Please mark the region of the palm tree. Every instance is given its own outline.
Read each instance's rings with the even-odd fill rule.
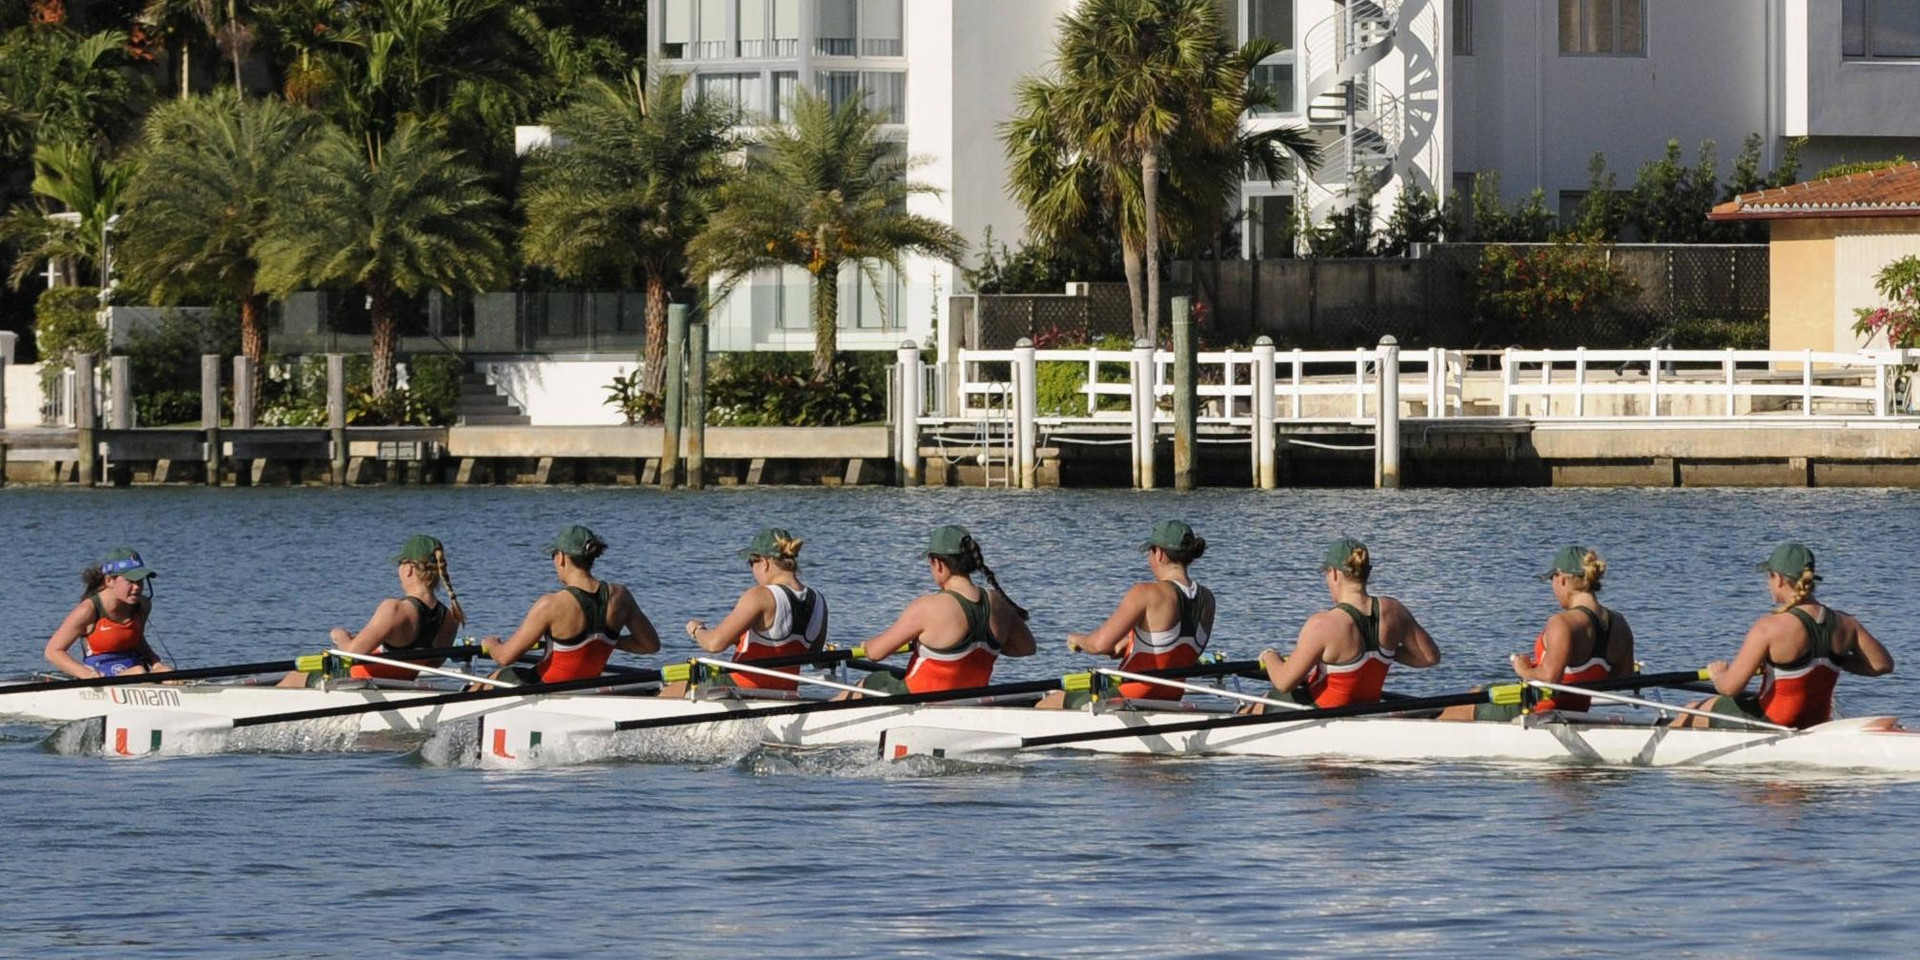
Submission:
[[[687,252],[696,275],[716,278],[715,302],[721,301],[757,270],[799,265],[810,273],[814,333],[813,379],[819,383],[830,375],[837,345],[838,283],[842,265],[852,264],[861,278],[878,290],[883,282],[881,265],[902,276],[904,256],[915,253],[957,263],[965,254],[965,240],[946,223],[905,212],[908,197],[939,192],[933,187],[905,179],[909,164],[899,146],[877,136],[884,117],[853,98],[834,108],[825,98],[801,90],[791,103],[792,125],[771,129],[762,145],[749,151],[744,170],[721,189],[721,207]]]
[[[1088,0],[1062,19],[1053,75],[1023,79],[1017,91],[1020,108],[1002,129],[1011,165],[1010,186],[1028,212],[1030,229],[1042,236],[1063,236],[1085,221],[1090,199],[1105,204],[1120,226],[1137,336],[1157,339],[1160,313],[1160,249],[1167,237],[1200,221],[1216,221],[1239,177],[1221,175],[1233,158],[1276,161],[1282,149],[1310,157],[1308,140],[1296,130],[1249,137],[1241,132],[1241,116],[1264,95],[1250,83],[1252,67],[1274,51],[1264,40],[1234,48],[1227,42],[1214,0]],[[1168,222],[1168,199],[1178,215],[1189,223]]]
[[[731,130],[739,117],[729,106],[704,98],[688,99],[684,74],[661,74],[647,84],[636,71],[620,84],[598,79],[587,82],[573,102],[550,118],[554,145],[534,151],[527,161],[523,204],[527,223],[521,242],[528,263],[549,268],[565,280],[580,282],[611,274],[630,290],[644,275],[647,309],[643,390],[657,397],[664,383],[665,329],[668,285],[686,272],[686,247],[705,226],[727,172],[725,158],[737,145]]]
[[[242,99],[223,89],[212,95],[171,102],[156,108],[147,120],[138,154],[142,166],[125,196],[127,211],[116,231],[118,258],[129,286],[146,291],[154,303],[178,302],[217,291],[231,296],[240,303],[242,352],[253,360],[257,378],[266,352],[266,295],[261,289],[256,248],[284,195],[276,180],[299,153],[320,122],[315,114],[273,99]]]
[[[262,288],[279,295],[316,287],[352,286],[364,290],[372,305],[372,395],[383,399],[392,389],[397,347],[397,300],[435,289],[450,293],[482,289],[507,280],[506,225],[496,196],[484,186],[482,173],[422,124],[409,120],[371,151],[362,149],[355,136],[337,127],[327,126],[292,165],[281,187],[287,191],[287,205],[275,216],[257,247]]]
[[[32,191],[40,201],[18,204],[0,223],[0,238],[15,245],[18,251],[7,280],[17,290],[40,263],[51,261],[61,264],[66,285],[79,285],[79,265],[83,262],[99,266],[108,222],[119,210],[121,198],[135,168],[134,162],[107,160],[93,144],[56,141],[42,144],[34,150]],[[61,218],[50,216],[57,211],[77,215]]]
[[[91,140],[107,141],[142,110],[142,87],[127,58],[128,34],[116,30],[83,35],[59,25],[10,30],[0,42],[0,117],[10,121],[0,125],[0,160],[26,161],[37,143],[52,140],[75,142]]]

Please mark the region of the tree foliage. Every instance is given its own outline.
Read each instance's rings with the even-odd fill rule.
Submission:
[[[1855,333],[1869,340],[1881,336],[1890,348],[1905,349],[1920,347],[1920,257],[1905,256],[1888,263],[1876,274],[1875,289],[1885,301],[1886,305],[1855,309],[1856,321],[1853,327]]]

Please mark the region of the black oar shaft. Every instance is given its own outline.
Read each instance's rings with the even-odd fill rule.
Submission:
[[[1493,695],[1491,689],[1467,693],[1398,699],[1387,701],[1294,711],[1284,710],[1262,714],[1249,714],[1169,724],[1140,726],[1022,738],[1022,748],[1034,748],[1092,741],[1168,735],[1265,724],[1317,721],[1389,713],[1410,712],[1489,702]],[[1603,691],[1674,685],[1698,681],[1699,671],[1679,671],[1667,673],[1605,679],[1582,685],[1585,689]]]
[[[877,707],[900,706],[979,698],[1048,692],[1059,689],[1061,681],[1057,678],[941,691],[934,691],[835,701],[812,701],[762,708],[743,707],[727,716],[702,714],[636,719],[617,722],[613,728],[623,731],[649,729],[712,722],[725,719],[754,719]]]
[[[116,676],[79,679],[40,681],[0,686],[0,695],[164,683],[202,679],[213,679],[254,674],[291,671],[298,668],[299,660],[275,660],[211,667],[178,669],[156,673],[122,674]],[[469,658],[479,653],[478,647],[453,647],[427,653],[405,654],[381,654],[389,659],[416,660]]]

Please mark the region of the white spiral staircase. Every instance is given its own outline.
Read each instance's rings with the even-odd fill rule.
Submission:
[[[1401,25],[1402,0],[1347,0],[1338,11],[1307,30],[1301,52],[1305,117],[1321,151],[1320,169],[1309,173],[1301,167],[1295,192],[1315,225],[1384,186],[1394,176],[1394,164],[1404,137],[1402,101],[1375,84],[1371,69],[1391,53]]]

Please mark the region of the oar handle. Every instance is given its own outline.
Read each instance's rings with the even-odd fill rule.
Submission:
[[[122,674],[117,676],[77,679],[38,681],[0,686],[0,695],[98,688],[220,678],[265,673],[316,669],[302,666],[306,657],[293,660],[264,661],[212,667],[176,669],[159,673]],[[396,659],[462,658],[470,648],[477,653],[477,648],[450,647],[420,655],[395,655]]]

